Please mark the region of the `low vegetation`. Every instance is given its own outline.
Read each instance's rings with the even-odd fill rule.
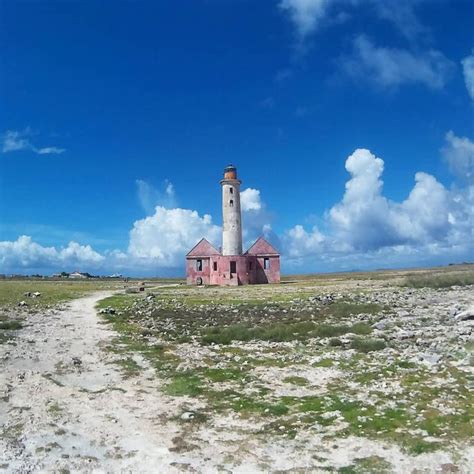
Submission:
[[[16,319],[10,315],[0,314],[0,344],[4,344],[8,342],[13,340],[15,335],[15,331],[22,329],[24,323],[20,320]]]
[[[225,429],[256,444],[269,442],[295,446],[307,446],[316,439],[329,450],[344,440],[374,447],[373,441],[401,449],[405,456],[417,456],[441,450],[456,453],[473,439],[474,396],[469,387],[473,350],[467,326],[453,315],[472,302],[469,271],[448,271],[363,274],[304,277],[284,284],[240,288],[188,287],[179,285],[147,287],[146,291],[135,294],[118,294],[100,301],[97,308],[104,324],[110,325],[117,335],[106,348],[125,377],[134,385],[145,371],[147,380],[153,372],[160,380],[159,387],[172,408],[166,416],[181,429],[186,442],[175,449],[193,449],[201,435]],[[3,288],[3,303],[10,308],[8,315],[0,313],[0,342],[10,340],[18,330],[28,325],[28,312],[38,304],[38,308],[63,301],[98,287],[83,287],[83,282],[40,288],[21,282],[26,286],[12,290],[13,297]],[[360,451],[343,466],[333,467],[323,451],[314,456],[316,470],[345,473],[390,472],[394,467],[383,457]],[[46,413],[54,420],[60,420],[68,411],[67,406],[48,399]],[[40,291],[41,298],[27,300],[32,306],[18,310],[16,305],[25,291]],[[43,376],[58,387],[63,387],[57,373]],[[106,387],[90,395],[109,390],[124,390],[120,387]]]
[[[132,353],[139,353],[152,365],[163,380],[163,393],[183,400],[184,405],[193,400],[199,401],[199,415],[193,423],[198,425],[230,412],[249,422],[251,426],[260,426],[257,435],[282,437],[309,436],[315,430],[324,434],[324,440],[353,436],[396,443],[411,456],[434,451],[446,446],[446,440],[462,443],[474,435],[470,422],[474,400],[467,388],[467,374],[448,359],[433,373],[416,359],[422,348],[413,346],[413,357],[407,361],[407,354],[416,339],[396,339],[402,328],[406,329],[411,324],[438,324],[428,306],[420,308],[416,289],[386,290],[373,295],[359,281],[353,290],[328,295],[320,291],[321,281],[305,280],[276,287],[226,289],[214,288],[187,288],[164,289],[147,295],[123,295],[102,301],[99,307],[111,311],[103,317],[121,334],[110,348],[119,354],[124,365]],[[339,472],[382,472],[389,467],[383,459],[370,457],[357,460]],[[419,320],[399,318],[392,308],[401,306],[420,312]],[[429,333],[423,332],[429,348]],[[235,299],[235,293],[246,296]]]
[[[418,288],[431,288],[435,289],[448,288],[455,286],[461,286],[474,285],[474,270],[469,271],[452,273],[422,274],[409,276],[405,278],[403,285],[407,287]]]
[[[47,307],[79,297],[93,291],[111,289],[119,289],[123,288],[123,283],[112,281],[53,281],[31,280],[4,280],[0,282],[0,309],[7,309],[16,308],[21,301],[25,301],[27,309],[38,309]],[[26,294],[37,292],[41,294],[37,297],[30,297]]]

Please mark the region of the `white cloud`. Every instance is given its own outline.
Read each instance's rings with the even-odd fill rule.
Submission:
[[[9,130],[4,133],[3,138],[3,142],[2,149],[3,153],[22,150],[31,149],[31,145],[29,141],[25,136],[25,132],[22,132]]]
[[[464,78],[467,90],[472,100],[474,100],[474,51],[473,54],[463,59],[462,62]]]
[[[271,244],[278,248],[280,247],[280,241],[278,237],[272,229],[273,214],[269,212],[266,205],[262,200],[260,190],[252,188],[248,188],[241,192],[241,198],[242,220],[244,247],[249,248],[258,237],[262,236],[268,240]]]
[[[254,211],[259,211],[262,207],[262,203],[259,190],[251,188],[248,188],[241,192],[241,208],[243,212],[249,211],[253,210]]]
[[[315,31],[319,26],[321,21],[326,15],[328,7],[332,0],[282,0],[279,4],[280,9],[289,13],[291,20],[295,26],[300,40],[304,40],[307,36]]]
[[[177,207],[177,204],[175,192],[173,184],[167,180],[164,181],[163,186],[163,192],[157,189],[146,181],[138,179],[135,182],[137,186],[137,195],[140,203],[144,211],[148,214],[152,214],[157,206],[159,205],[166,208],[172,208]]]
[[[297,259],[309,255],[316,255],[324,250],[325,240],[325,236],[315,227],[309,232],[306,231],[302,225],[297,225],[285,233],[284,239],[285,253],[290,259]]]
[[[64,268],[75,269],[75,266],[85,267],[94,267],[104,261],[104,257],[95,251],[88,245],[81,245],[72,241],[65,248],[45,247],[33,241],[31,237],[23,235],[19,237],[16,241],[6,241],[0,242],[0,268],[15,270],[22,268],[32,269],[44,267],[53,268]]]
[[[474,250],[473,232],[474,186],[459,190],[448,190],[432,176],[423,172],[416,173],[414,186],[406,199],[401,202],[394,202],[384,196],[382,176],[385,162],[366,149],[357,149],[346,161],[346,168],[350,175],[343,198],[328,211],[325,222],[326,232],[322,233],[316,227],[308,232],[301,225],[297,225],[285,233],[284,239],[286,255],[296,260],[309,257],[332,263],[358,262],[364,266],[364,255],[371,262],[379,260],[381,266],[390,261],[407,262],[409,258],[421,260],[434,255],[467,255]]]
[[[213,224],[211,216],[206,214],[201,217],[197,211],[177,208],[173,209],[167,209],[157,205],[154,215],[145,218],[135,222],[131,231],[128,252],[131,257],[142,260],[147,260],[149,264],[156,265],[156,267],[175,267],[184,265],[184,255],[203,237],[207,238],[210,242],[216,244],[220,243],[221,233],[220,227]]]
[[[406,200],[401,203],[392,202],[382,194],[383,183],[381,179],[384,162],[368,150],[358,149],[346,160],[346,168],[352,177],[346,184],[346,191],[341,202],[335,205],[329,212],[330,223],[336,239],[345,243],[355,250],[370,250],[390,246],[412,244],[421,244],[444,239],[449,231],[449,192],[433,176],[418,171],[415,176],[415,185]]]
[[[472,183],[474,179],[474,142],[465,137],[458,137],[450,130],[446,135],[446,144],[442,150],[444,157],[447,162],[452,173],[464,180],[466,180]]]
[[[3,135],[2,152],[5,153],[16,151],[28,150],[41,155],[48,154],[60,154],[65,153],[66,149],[52,146],[48,147],[38,148],[32,144],[30,138],[33,134],[31,129],[28,127],[22,131],[8,130]]]
[[[363,35],[355,38],[353,55],[342,57],[339,62],[341,69],[346,73],[356,79],[371,82],[382,88],[393,88],[405,84],[423,84],[432,89],[442,89],[451,75],[453,68],[453,63],[440,52],[435,50],[430,50],[416,54],[404,49],[380,47],[375,45],[371,40]]]
[[[39,154],[61,154],[65,152],[66,151],[64,148],[54,147],[43,147],[45,148],[41,148],[37,149],[38,148],[33,148],[33,152],[34,151]]]
[[[389,22],[407,39],[413,40],[430,31],[421,23],[415,11],[418,5],[427,0],[400,0],[394,1],[372,0],[282,0],[277,4],[281,11],[288,15],[296,30],[300,47],[313,34],[317,32],[322,26],[329,26],[341,24],[359,15],[359,11],[363,9],[363,14],[375,16],[377,19]]]

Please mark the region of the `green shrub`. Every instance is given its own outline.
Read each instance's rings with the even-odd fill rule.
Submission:
[[[346,317],[359,314],[376,314],[384,310],[384,308],[378,304],[374,303],[366,303],[344,302],[338,301],[329,306],[329,312],[335,317],[343,318]]]
[[[366,353],[374,351],[382,350],[386,347],[386,343],[383,339],[363,338],[355,338],[351,344],[351,348],[355,349],[360,352]]]
[[[12,320],[10,321],[0,321],[0,330],[18,330],[23,328],[21,327],[23,327],[21,322],[17,320]]]

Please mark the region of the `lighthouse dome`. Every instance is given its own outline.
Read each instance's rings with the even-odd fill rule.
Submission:
[[[230,164],[224,168],[224,179],[237,179],[237,169],[234,165]]]

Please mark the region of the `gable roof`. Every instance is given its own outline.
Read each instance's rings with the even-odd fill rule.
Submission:
[[[220,255],[220,253],[209,241],[203,238],[187,253],[186,257],[207,257],[215,255]]]
[[[267,241],[263,237],[259,237],[249,249],[245,253],[245,255],[260,255],[279,256],[279,252]]]

